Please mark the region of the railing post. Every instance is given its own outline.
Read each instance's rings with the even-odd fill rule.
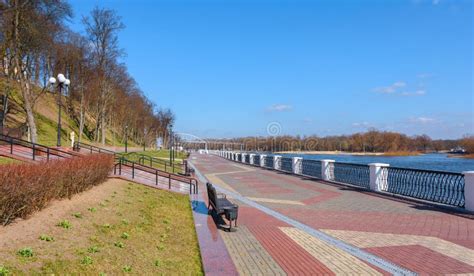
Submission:
[[[334,172],[334,165],[335,160],[325,159],[323,160],[321,160],[321,170],[322,179],[328,181],[333,180]]]
[[[249,162],[252,166],[253,164],[254,166],[255,160],[254,161],[255,154],[249,154]]]
[[[260,154],[260,158],[259,163],[260,167],[264,167],[265,165],[265,160],[267,155],[262,154],[261,156]]]
[[[122,161],[123,160],[119,159],[119,175],[121,175],[122,167]]]
[[[247,153],[241,153],[241,163],[245,163],[245,159],[247,155]]]
[[[370,176],[370,180],[369,184],[370,190],[377,191],[386,191],[388,187],[387,176],[387,172],[386,168],[390,166],[389,164],[381,163],[371,163],[370,165],[369,163]]]
[[[171,175],[168,175],[169,179],[169,188],[171,191]]]
[[[14,139],[10,138],[10,154],[13,154],[13,140]]]
[[[155,182],[157,186],[158,184],[158,172],[159,171],[155,170]]]
[[[135,169],[135,164],[136,163],[132,162],[132,179],[134,179]]]
[[[474,212],[474,171],[465,171],[466,172],[463,172],[465,184],[464,182],[465,209]]]
[[[293,157],[292,160],[292,165],[293,173],[298,175],[302,174],[302,162],[303,158],[301,157]]]
[[[274,158],[274,169],[276,170],[280,170],[281,168],[281,160],[282,156],[276,155],[272,158]]]
[[[50,149],[48,146],[47,151],[47,162],[49,162],[50,156]]]
[[[35,145],[33,142],[32,147],[32,151],[33,151],[32,155],[34,162],[35,160],[35,153],[36,155],[35,149]]]

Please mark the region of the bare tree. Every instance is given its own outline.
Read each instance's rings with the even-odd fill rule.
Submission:
[[[108,104],[112,97],[112,86],[109,80],[111,76],[111,70],[114,65],[122,54],[118,44],[118,32],[125,27],[120,18],[113,10],[103,9],[96,7],[91,13],[90,17],[84,17],[83,22],[85,25],[88,38],[92,45],[92,55],[94,60],[99,81],[100,96],[98,103],[98,113],[96,141],[99,141],[99,135],[102,140],[102,144],[105,144],[106,123],[108,108]]]

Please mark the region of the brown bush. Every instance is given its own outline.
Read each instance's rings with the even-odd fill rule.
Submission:
[[[97,154],[77,158],[53,161],[47,163],[35,164],[18,164],[4,165],[0,166],[0,223],[6,225],[16,218],[25,218],[30,214],[43,208],[53,199],[69,198],[73,195],[86,190],[105,181],[109,174],[113,166],[113,155]]]

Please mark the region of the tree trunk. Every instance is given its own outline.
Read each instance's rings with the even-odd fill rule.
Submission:
[[[84,89],[82,84],[81,87],[81,91],[80,108],[80,118],[79,127],[78,142],[80,143],[81,141],[84,129]]]
[[[30,85],[28,79],[28,73],[26,70],[22,70],[22,67],[20,55],[20,46],[19,23],[20,13],[18,1],[15,1],[15,17],[14,40],[14,56],[15,66],[17,67],[20,83],[21,88],[21,92],[24,102],[24,107],[26,112],[27,118],[27,122],[30,134],[30,140],[33,144],[37,142],[37,130],[34,115],[33,107],[32,102],[30,97],[31,93]]]
[[[104,114],[102,114],[102,118],[101,131],[102,131],[101,135],[102,141],[102,145],[105,145],[106,131],[106,127],[105,112],[101,112]]]
[[[28,82],[23,79],[23,77],[20,77],[20,81],[22,89],[22,95],[24,99],[24,105],[26,112],[27,118],[27,122],[30,132],[30,136],[31,140],[29,140],[33,143],[37,143],[37,129],[35,120],[34,115],[33,107],[31,103],[30,94],[30,86]]]

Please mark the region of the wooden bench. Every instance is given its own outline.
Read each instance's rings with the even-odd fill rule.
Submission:
[[[210,183],[206,184],[209,202],[208,207],[209,211],[211,211],[210,207],[220,216],[224,215],[225,217],[230,223],[229,231],[232,231],[232,221],[234,221],[234,226],[237,227],[238,210],[238,206],[227,199],[225,194],[217,193],[215,187]]]

